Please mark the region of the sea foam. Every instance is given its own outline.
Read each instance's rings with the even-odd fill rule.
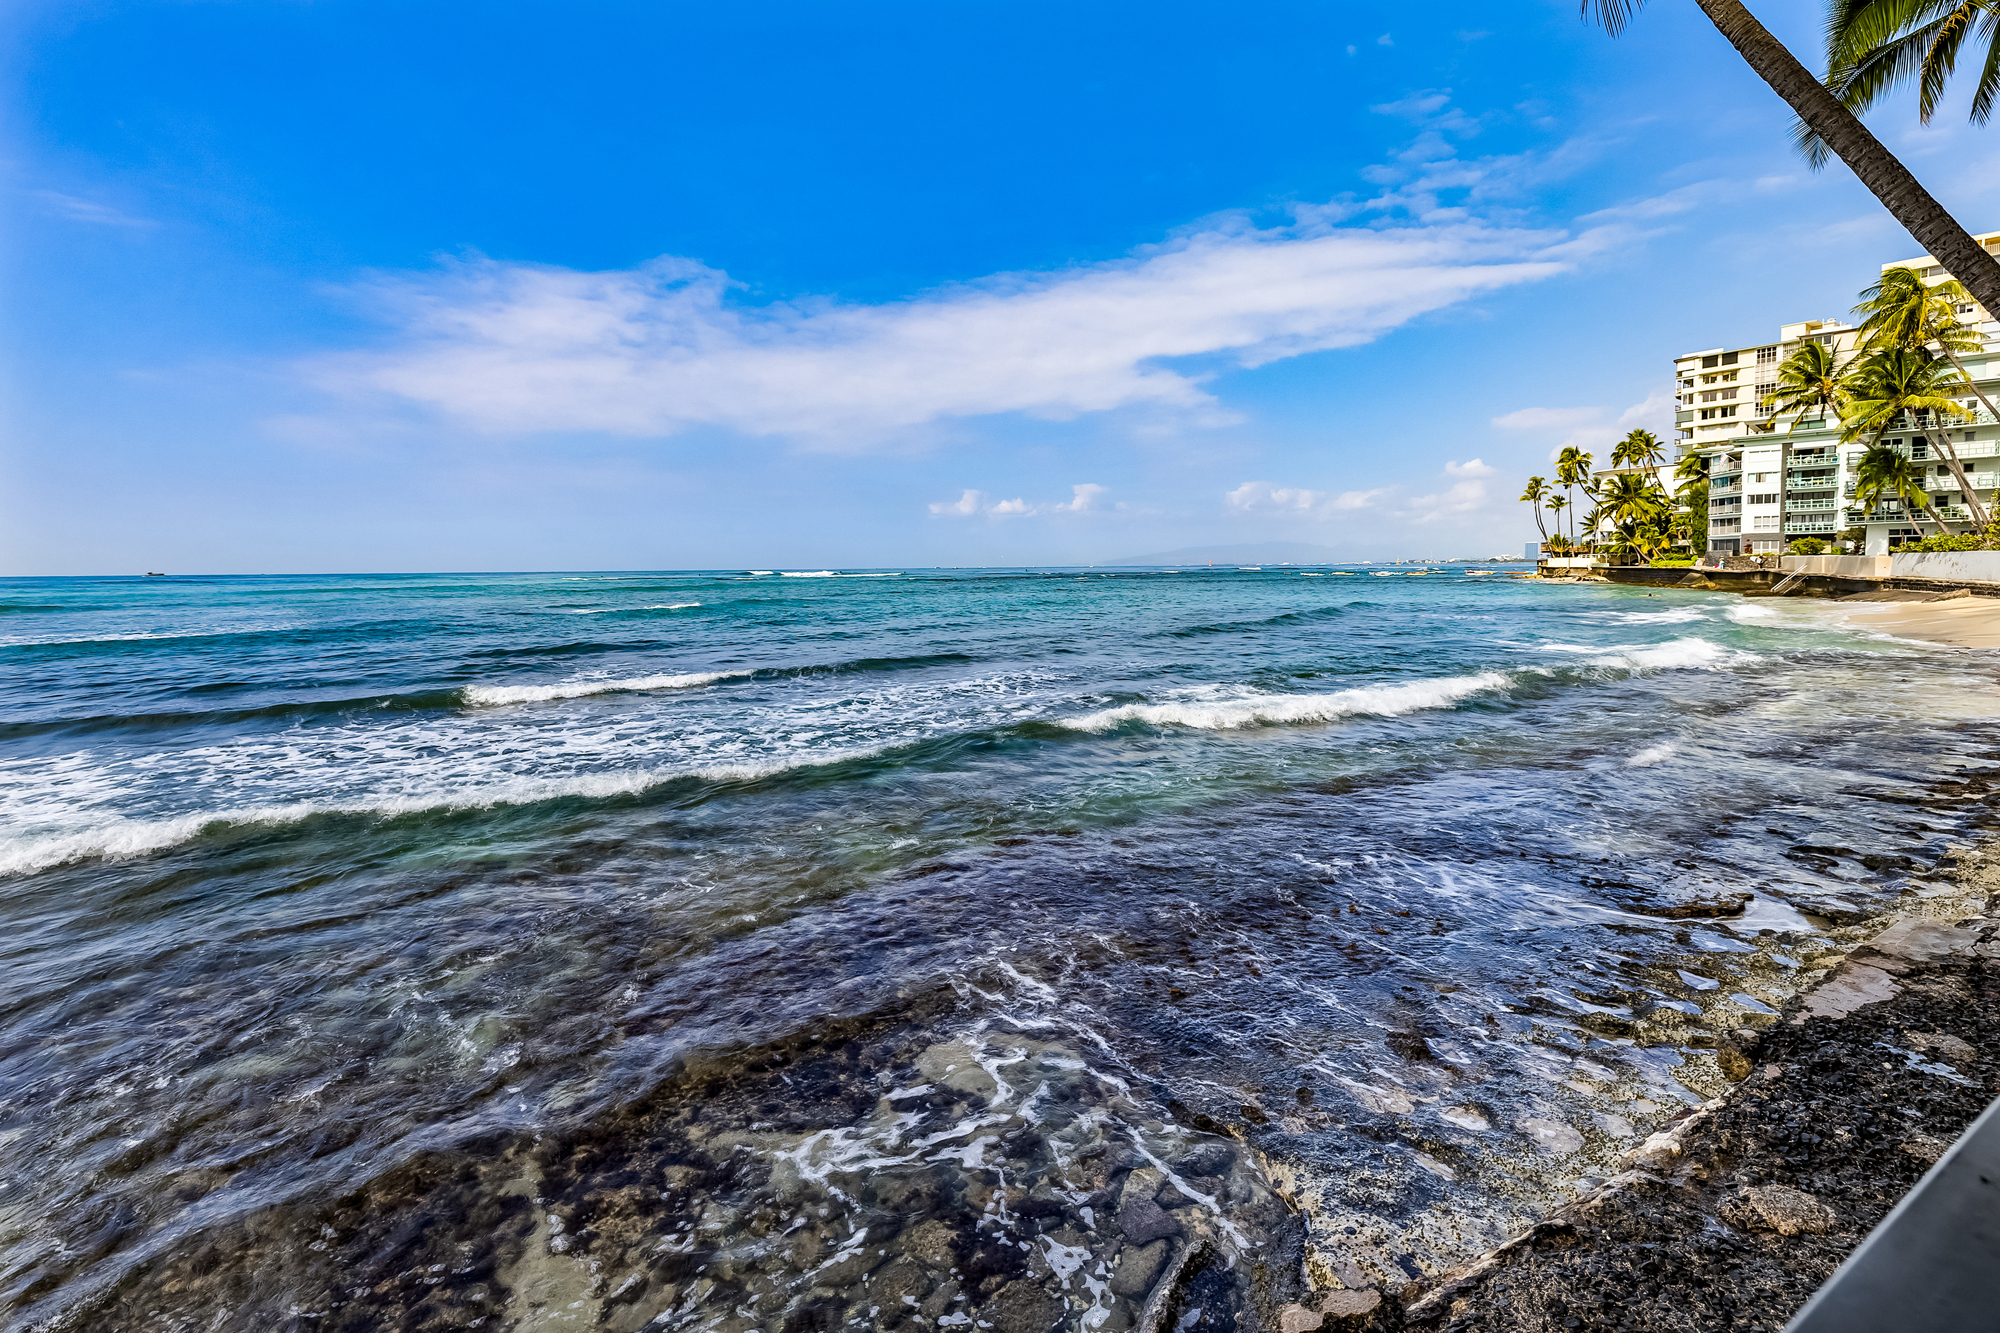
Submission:
[[[1471,676],[1362,687],[1326,694],[1273,694],[1236,698],[1122,706],[1076,718],[1058,720],[1058,724],[1079,731],[1105,731],[1129,721],[1220,730],[1272,724],[1332,721],[1355,715],[1396,716],[1423,710],[1449,707],[1474,694],[1504,687],[1510,679],[1503,673],[1487,672]]]
[[[756,761],[506,780],[480,786],[400,796],[361,796],[347,801],[290,803],[216,810],[150,819],[112,816],[82,827],[61,831],[20,833],[0,840],[0,876],[26,874],[82,860],[113,860],[162,850],[191,840],[208,830],[295,823],[317,816],[344,815],[386,818],[426,811],[473,810],[578,797],[598,799],[636,794],[669,782],[690,779],[715,782],[752,782],[790,771],[842,763],[877,755],[890,746],[863,746]]]
[[[486,706],[534,702],[580,697],[603,693],[644,691],[693,688],[729,678],[748,676],[751,672],[710,672],[706,673],[666,674],[626,678],[595,678],[575,680],[540,686],[469,686],[463,690],[465,703]]]

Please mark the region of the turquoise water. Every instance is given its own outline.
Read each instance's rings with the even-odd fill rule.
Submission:
[[[1615,1167],[1617,1153],[1718,1087],[1712,1048],[1787,996],[1831,924],[1930,886],[1929,868],[1983,808],[1932,790],[1994,754],[1994,659],[1856,631],[1826,604],[1515,581],[1499,566],[1388,570],[914,571],[21,580],[0,582],[0,856],[6,967],[0,978],[0,1279],[12,1327],[610,1328],[1127,1327],[1170,1285],[1186,1330],[1223,1326],[1306,1283],[1397,1284],[1452,1263]],[[1685,903],[1748,892],[1748,910],[1726,920],[1663,914]]]

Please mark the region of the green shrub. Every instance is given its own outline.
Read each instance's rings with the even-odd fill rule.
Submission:
[[[1654,567],[1689,567],[1696,563],[1696,557],[1690,556],[1663,556],[1652,559],[1649,563]]]
[[[1898,549],[1907,552],[1944,552],[1990,550],[2000,549],[2000,532],[1992,527],[1983,532],[1951,534],[1938,534],[1905,544]]]
[[[1789,548],[1790,553],[1796,555],[1817,555],[1826,554],[1829,545],[1823,540],[1816,538],[1801,538],[1793,541]]]

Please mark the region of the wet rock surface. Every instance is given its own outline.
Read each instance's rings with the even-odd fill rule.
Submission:
[[[62,1326],[154,1330],[522,1330],[557,1326],[612,1330],[990,1329],[1005,1332],[1247,1329],[1301,1290],[1298,1228],[1242,1143],[1180,1130],[1072,1046],[986,1023],[950,1035],[891,1021],[830,1023],[810,1038],[692,1066],[650,1098],[567,1131],[501,1136],[419,1160],[329,1204],[278,1207],[210,1233],[136,1272]]]
[[[1980,917],[1957,922],[1911,921],[1894,926],[1842,962],[1825,988],[1843,996],[1839,1006],[1817,1005],[1809,994],[1743,1047],[1751,1072],[1730,1094],[1633,1151],[1629,1171],[1458,1275],[1382,1308],[1368,1327],[1474,1330],[1766,1330],[1776,1333],[2000,1090],[2000,960],[1991,956],[2000,937],[2000,898]],[[1850,1005],[1858,973],[1871,993]]]

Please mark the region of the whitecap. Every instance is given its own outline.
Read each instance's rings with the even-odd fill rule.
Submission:
[[[823,570],[824,571],[800,572],[782,572],[781,577],[800,577],[804,578],[833,577],[839,577],[837,571]]]
[[[1626,761],[1626,767],[1633,768],[1654,766],[1671,758],[1678,747],[1672,742],[1662,742],[1641,750]]]
[[[1606,612],[1608,618],[1619,623],[1639,624],[1654,623],[1683,623],[1707,619],[1706,612],[1699,606],[1685,606],[1668,610],[1645,612]]]
[[[87,827],[64,832],[20,834],[0,841],[0,876],[28,873],[80,860],[121,858],[161,850],[193,839],[210,828],[295,823],[315,816],[345,814],[387,818],[412,813],[530,804],[571,797],[600,798],[636,794],[668,782],[691,778],[719,782],[754,781],[788,771],[840,763],[881,753],[885,746],[844,749],[759,762],[637,770],[535,779],[515,779],[486,785],[396,797],[361,798],[344,802],[309,802],[215,810],[151,819],[112,816]]]
[[[463,691],[464,701],[469,704],[488,706],[581,697],[601,693],[693,688],[722,680],[751,674],[742,671],[651,675],[627,678],[591,678],[538,686],[468,686]]]
[[[1728,608],[1724,613],[1728,618],[1739,623],[1757,620],[1773,619],[1778,613],[1770,608],[1757,605],[1753,603],[1742,603]]]
[[[1472,676],[1360,687],[1329,694],[1265,694],[1224,699],[1121,706],[1078,718],[1058,719],[1058,725],[1081,731],[1104,731],[1131,720],[1208,729],[1232,729],[1264,724],[1331,721],[1353,715],[1396,716],[1427,709],[1449,707],[1474,694],[1506,686],[1509,677],[1496,671]]]
[[[1591,665],[1641,670],[1686,669],[1714,669],[1745,664],[1761,660],[1756,654],[1735,650],[1700,637],[1689,636],[1654,645],[1581,645],[1549,643],[1541,645],[1545,651],[1592,655]]]

